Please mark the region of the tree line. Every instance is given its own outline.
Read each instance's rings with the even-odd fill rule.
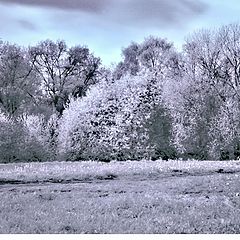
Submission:
[[[108,68],[102,65],[101,60],[92,53],[87,46],[80,45],[69,48],[64,41],[45,40],[35,46],[26,48],[1,41],[0,48],[0,162],[35,161],[74,161],[87,160],[108,161],[112,160],[171,159],[209,159],[218,160],[237,159],[240,155],[240,51],[240,24],[230,24],[214,30],[200,30],[189,36],[185,41],[181,51],[177,51],[173,44],[165,39],[152,36],[148,37],[141,43],[133,42],[122,50],[122,61],[114,66]]]

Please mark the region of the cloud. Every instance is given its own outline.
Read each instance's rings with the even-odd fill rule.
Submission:
[[[161,26],[178,25],[185,22],[187,19],[192,18],[202,13],[206,10],[207,6],[202,2],[198,0],[122,0],[116,3],[116,8],[112,15],[113,19],[124,24],[128,23],[132,25],[140,26],[144,27],[145,26],[151,27]]]
[[[43,39],[46,34],[53,33],[60,35],[67,33],[76,36],[78,31],[85,36],[93,36],[100,35],[104,37],[109,36],[113,39],[113,36],[117,36],[115,40],[117,43],[120,39],[133,37],[137,34],[149,34],[153,30],[171,30],[182,29],[182,26],[186,26],[195,17],[204,13],[208,6],[203,2],[206,0],[0,0],[0,8],[1,12],[0,19],[2,23],[0,27],[2,34],[30,31],[43,34]],[[24,6],[34,7],[30,10]],[[54,11],[59,9],[62,11]]]
[[[0,3],[9,6],[14,6],[13,4],[20,6],[32,6],[45,8],[60,9],[67,13],[72,12],[86,13],[100,21],[102,21],[110,25],[116,24],[139,28],[146,27],[150,28],[153,27],[161,27],[178,26],[185,23],[188,20],[203,13],[207,7],[203,2],[203,0],[0,0]],[[34,26],[29,22],[20,21],[19,23],[25,28],[34,30]],[[81,18],[80,14],[77,18]],[[65,22],[69,22],[67,18]]]
[[[106,5],[110,4],[111,0],[0,0],[0,3],[9,4],[16,4],[21,5],[36,6],[45,7],[56,8],[66,10],[78,10],[97,13],[102,11],[105,7]]]
[[[36,25],[35,25],[31,22],[27,20],[23,19],[19,19],[21,20],[17,20],[18,25],[23,28],[27,30],[34,31],[38,30],[37,29]]]
[[[0,18],[1,24],[0,28],[1,34],[0,38],[26,45],[34,43],[47,38],[56,39],[64,39],[72,45],[81,43],[87,45],[92,49],[109,60],[111,58],[117,60],[120,55],[121,47],[127,45],[131,40],[140,41],[145,37],[150,34],[154,35],[159,34],[165,37],[178,39],[182,37],[194,19],[204,14],[211,6],[206,0],[0,0]]]

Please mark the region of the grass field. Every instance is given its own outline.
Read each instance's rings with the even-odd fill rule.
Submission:
[[[0,164],[0,233],[240,233],[240,163],[236,161],[222,162],[206,161],[202,162],[196,161],[144,161],[116,162],[106,163],[90,162],[68,163],[58,162],[50,163]]]

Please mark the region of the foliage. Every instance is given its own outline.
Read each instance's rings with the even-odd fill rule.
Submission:
[[[150,117],[154,102],[157,101],[157,95],[151,94],[151,82],[145,78],[141,77],[130,78],[125,77],[113,83],[109,83],[105,81],[95,86],[90,90],[85,98],[79,99],[70,103],[69,107],[63,114],[59,134],[60,149],[73,153],[75,159],[98,159],[102,160],[121,159],[136,159],[151,156],[152,147],[150,145],[148,133],[145,123]]]
[[[124,160],[184,158],[205,159],[238,159],[240,155],[240,94],[240,24],[231,24],[218,29],[197,31],[186,39],[181,52],[177,52],[172,43],[158,37],[150,36],[141,43],[133,42],[122,51],[123,60],[113,68],[102,68],[100,59],[95,57],[85,45],[68,48],[65,42],[46,40],[26,50],[15,45],[1,42],[0,49],[0,138],[0,159],[5,162],[21,161],[68,160]]]
[[[71,94],[75,97],[80,97],[84,95],[87,88],[92,84],[97,83],[97,77],[99,73],[100,59],[95,57],[90,53],[88,48],[84,46],[76,46],[69,49],[64,41],[60,41],[54,42],[50,40],[46,40],[41,42],[36,46],[29,48],[29,55],[32,66],[42,80],[44,92],[55,112],[61,114],[64,109],[70,94]]]
[[[8,117],[12,118],[16,118],[20,116],[25,112],[30,112],[32,107],[37,103],[36,95],[39,89],[38,88],[39,83],[35,73],[31,72],[31,67],[25,54],[24,50],[16,45],[12,45],[8,43],[3,43],[0,47],[0,110],[5,113]]]

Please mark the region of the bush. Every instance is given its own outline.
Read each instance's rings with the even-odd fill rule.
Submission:
[[[152,112],[156,110],[154,106],[162,105],[160,100],[161,89],[158,81],[154,81],[151,77],[131,77],[126,76],[117,81],[110,84],[107,82],[103,82],[93,87],[84,98],[71,101],[69,108],[64,111],[62,118],[60,122],[59,136],[58,140],[59,144],[59,150],[63,159],[72,160],[99,160],[104,161],[117,160],[150,159],[155,153],[155,148],[161,149],[166,147],[169,142],[169,135],[166,139],[166,135],[171,133],[167,130],[163,136],[160,130],[157,137],[153,133],[152,125],[150,120]],[[162,142],[168,141],[162,148],[149,138],[154,135],[154,141],[162,137]],[[162,118],[163,122],[166,119]]]
[[[49,129],[48,125],[45,123],[43,118],[38,116],[28,116],[24,118],[24,120],[17,119],[17,120],[8,119],[1,114],[0,121],[0,162],[4,163],[19,162],[45,161],[54,160],[54,153],[50,143],[51,136],[46,133]]]

